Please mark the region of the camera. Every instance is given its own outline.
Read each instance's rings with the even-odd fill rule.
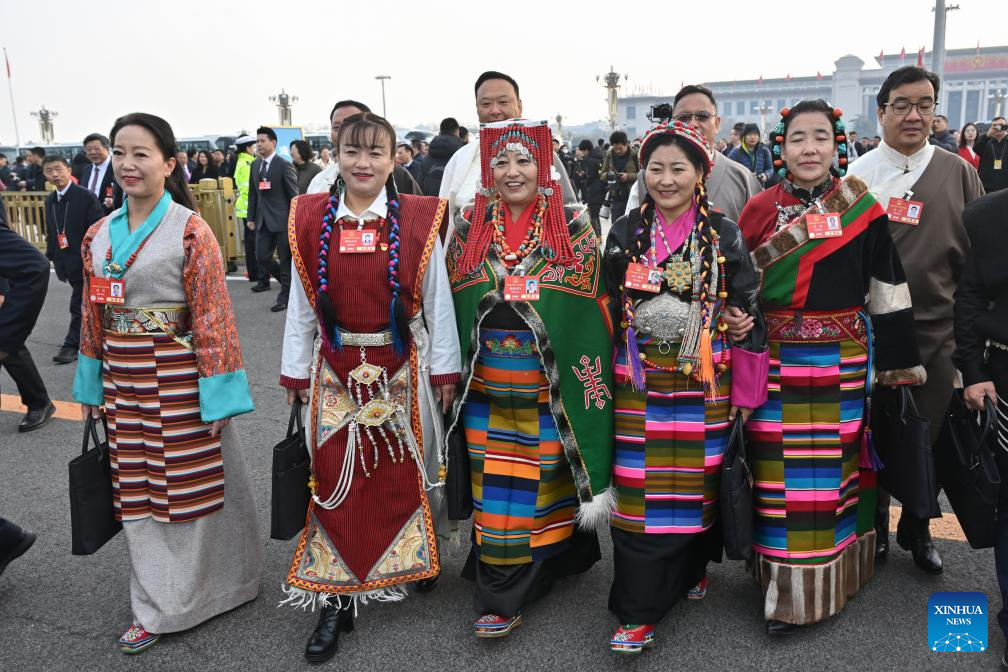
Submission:
[[[659,103],[661,104],[652,105],[648,114],[647,117],[652,123],[662,123],[670,121],[673,117],[673,105],[670,103]]]
[[[1003,131],[1008,130],[1008,124],[999,123],[991,125],[993,128],[998,131]]]

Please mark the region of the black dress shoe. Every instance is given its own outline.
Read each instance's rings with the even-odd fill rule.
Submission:
[[[271,312],[280,312],[286,310],[288,304],[284,303],[278,302],[270,308]]]
[[[890,548],[889,534],[887,530],[876,528],[876,545],[874,557],[876,563],[881,563],[885,561],[888,555]]]
[[[53,362],[57,364],[66,364],[77,360],[78,355],[78,351],[76,347],[62,346],[56,355],[52,359]]]
[[[307,643],[304,656],[308,662],[316,664],[325,662],[331,659],[338,650],[338,640],[340,632],[348,633],[353,630],[353,616],[348,604],[347,608],[331,605],[322,608],[317,626],[311,635]]]
[[[415,590],[420,593],[429,593],[435,589],[440,579],[440,573],[432,577],[415,581],[414,586]]]
[[[1008,644],[1006,644],[1005,650],[1002,656],[1000,670],[1003,672],[1008,672]]]
[[[922,570],[930,574],[940,574],[943,570],[943,564],[940,556],[934,546],[927,527],[928,521],[924,521],[923,531],[919,530],[915,534],[910,525],[898,527],[896,540],[899,546],[912,554],[915,565]]]
[[[2,574],[10,562],[24,554],[33,544],[36,539],[36,535],[30,531],[19,527],[6,520],[0,533],[0,574]]]
[[[55,407],[50,401],[45,408],[34,410],[29,410],[19,424],[18,429],[19,433],[31,432],[45,426],[55,412]]]
[[[785,622],[777,620],[768,620],[766,625],[768,635],[775,636],[785,636],[793,634],[798,630],[799,626],[795,624]]]
[[[251,291],[257,293],[268,291],[272,288],[271,287],[268,281],[266,282],[259,282],[251,288]]]

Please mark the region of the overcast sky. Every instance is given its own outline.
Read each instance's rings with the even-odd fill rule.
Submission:
[[[472,85],[480,71],[497,68],[519,80],[526,117],[551,119],[560,112],[571,125],[605,117],[604,89],[594,78],[610,68],[630,75],[625,85],[673,94],[683,82],[829,74],[837,57],[852,52],[873,68],[880,49],[893,54],[905,46],[909,58],[923,45],[930,50],[933,33],[932,0],[853,0],[823,4],[797,1],[609,2],[548,3],[519,0],[497,3],[400,2],[343,0],[327,2],[242,0],[173,0],[167,3],[117,0],[27,2],[0,0],[0,46],[6,46],[13,71],[14,96],[22,144],[40,137],[37,120],[29,114],[43,105],[59,113],[55,123],[56,141],[77,141],[92,130],[107,133],[117,115],[142,110],[165,117],[180,136],[226,133],[277,121],[276,109],[267,97],[283,89],[299,97],[292,114],[295,125],[323,124],[335,99],[355,97],[381,113],[381,88],[373,76],[386,73],[387,114],[394,125],[408,127],[454,115],[465,124],[476,124]],[[1008,13],[1002,0],[955,0],[962,8],[948,14],[947,49],[1008,44]],[[6,81],[0,88],[0,144],[15,141]],[[706,10],[705,14],[690,14],[684,8]]]

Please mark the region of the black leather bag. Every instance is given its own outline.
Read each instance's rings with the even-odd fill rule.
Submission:
[[[752,546],[753,524],[753,497],[751,472],[747,461],[744,426],[739,412],[733,423],[723,459],[721,476],[719,504],[725,555],[729,560],[751,560],[753,556]]]
[[[94,553],[122,529],[122,523],[116,520],[113,502],[113,489],[108,440],[108,429],[105,425],[106,438],[104,442],[99,439],[95,418],[88,417],[84,429],[82,454],[69,462],[69,494],[73,555],[88,555]]]
[[[935,465],[942,485],[970,545],[975,549],[994,547],[996,533],[996,516],[1001,480],[996,461],[995,428],[997,409],[991,398],[985,398],[985,411],[979,414],[966,406],[962,389],[956,389],[953,393],[935,449]]]
[[[447,473],[445,487],[446,502],[448,518],[454,521],[467,520],[472,514],[473,508],[469,454],[466,440],[460,417],[459,422],[448,439],[446,451],[447,463]]]
[[[308,484],[311,473],[311,458],[307,447],[302,419],[302,403],[297,399],[292,406],[286,438],[274,447],[272,465],[271,520],[270,538],[280,540],[289,540],[299,533],[305,526],[311,493]]]
[[[941,513],[937,500],[938,493],[933,455],[930,440],[930,422],[921,416],[908,386],[903,385],[896,388],[878,387],[872,395],[871,422],[874,448],[885,467],[878,474],[879,485],[901,503],[905,511],[920,519],[940,517]]]

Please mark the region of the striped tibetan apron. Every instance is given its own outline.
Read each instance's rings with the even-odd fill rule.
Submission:
[[[566,549],[570,543],[577,500],[571,474],[549,406],[549,384],[543,372],[533,332],[482,328],[480,332],[480,351],[475,361],[469,394],[463,412],[464,429],[470,455],[474,513],[474,534],[481,562],[498,565],[518,565],[546,559]]]
[[[224,500],[224,479],[220,437],[210,437],[210,425],[201,421],[197,364],[190,342],[188,308],[127,309],[105,306],[103,310],[103,379],[113,483],[114,504],[117,518],[124,521],[152,518],[161,522],[190,521],[222,508]]]

